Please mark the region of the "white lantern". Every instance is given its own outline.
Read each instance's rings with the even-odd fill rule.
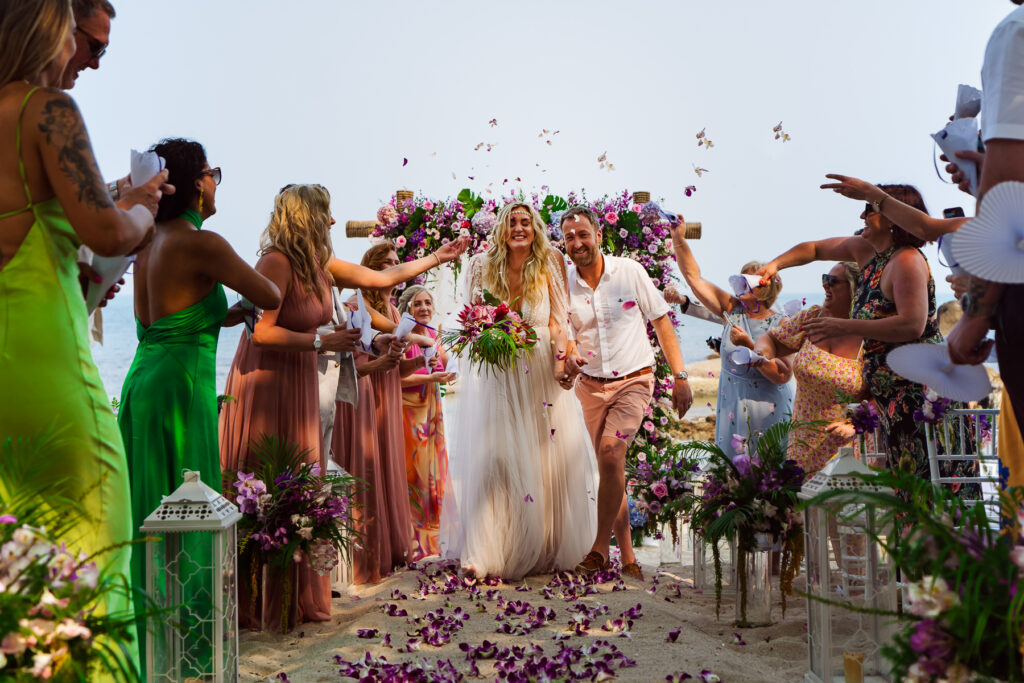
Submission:
[[[141,529],[146,536],[146,592],[156,608],[166,610],[145,635],[146,680],[150,683],[198,680],[235,683],[238,675],[237,556],[236,524],[243,517],[236,506],[201,481],[199,472],[184,470],[184,484],[163,499],[160,506],[145,519]]]
[[[807,588],[809,672],[805,674],[805,683],[830,683],[846,681],[874,683],[891,681],[888,664],[881,654],[881,647],[891,640],[893,618],[876,612],[894,612],[896,604],[896,578],[891,559],[880,544],[868,534],[868,529],[877,534],[876,513],[871,506],[834,500],[825,504],[805,508],[805,540]],[[841,447],[837,456],[804,484],[799,494],[799,499],[808,500],[825,491],[883,491],[881,487],[867,483],[855,475],[872,474],[871,470],[856,458],[852,447]],[[845,603],[851,607],[876,611],[872,613],[859,612],[829,603]],[[830,544],[834,555],[828,554]]]

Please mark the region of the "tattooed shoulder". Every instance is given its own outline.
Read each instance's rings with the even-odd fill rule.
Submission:
[[[95,210],[111,208],[113,204],[103,182],[93,155],[90,142],[80,112],[72,99],[63,94],[54,94],[43,106],[38,125],[39,130],[45,137],[46,143],[57,150],[59,167],[76,188],[79,201]]]

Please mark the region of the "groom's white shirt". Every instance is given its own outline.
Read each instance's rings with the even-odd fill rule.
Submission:
[[[628,259],[604,255],[604,271],[596,289],[592,289],[578,274],[575,265],[570,265],[567,272],[568,283],[570,336],[575,338],[580,355],[588,362],[583,371],[589,376],[613,379],[655,364],[655,357],[647,332],[645,321],[657,319],[667,314],[671,308],[654,285],[650,277],[640,264]]]

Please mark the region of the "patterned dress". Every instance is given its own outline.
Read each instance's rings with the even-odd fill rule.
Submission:
[[[793,372],[797,387],[793,407],[794,428],[789,439],[789,455],[810,475],[817,471],[835,454],[840,446],[847,445],[850,440],[824,431],[824,425],[807,425],[811,421],[822,421],[827,424],[844,418],[844,410],[837,396],[837,392],[850,397],[860,394],[863,384],[861,360],[847,358],[824,351],[806,338],[804,324],[821,316],[821,306],[813,306],[792,317],[784,319],[768,331],[777,341],[792,349],[798,349],[793,362]]]
[[[405,454],[410,498],[417,503],[412,510],[413,534],[412,562],[439,553],[439,526],[448,466],[440,387],[436,381],[402,388],[402,398],[405,421]],[[406,358],[415,358],[424,354],[419,345],[411,344],[405,354]],[[417,369],[416,374],[430,374],[426,367]],[[429,336],[436,338],[437,333],[427,329]]]
[[[926,445],[924,425],[914,420],[914,413],[922,408],[924,401],[924,387],[899,376],[887,365],[886,356],[894,348],[911,343],[941,343],[943,339],[937,324],[934,282],[929,269],[928,286],[928,310],[925,328],[920,338],[906,342],[886,342],[865,337],[863,351],[864,383],[879,409],[882,430],[887,439],[888,467],[894,469],[903,463],[919,476],[928,479],[930,474]],[[894,246],[876,254],[863,269],[852,307],[852,318],[867,320],[883,319],[897,314],[895,303],[884,295],[881,288],[881,278],[885,267],[901,247]]]

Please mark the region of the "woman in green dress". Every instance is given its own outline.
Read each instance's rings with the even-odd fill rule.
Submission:
[[[135,276],[135,308],[138,343],[135,358],[124,383],[118,420],[128,457],[133,515],[138,524],[160,504],[162,498],[181,485],[183,469],[197,470],[206,484],[219,489],[221,477],[217,427],[216,351],[220,327],[241,323],[241,307],[228,309],[222,284],[234,289],[261,308],[276,308],[281,302],[278,286],[245,263],[221,235],[202,229],[204,221],[216,212],[215,193],[222,176],[219,168],[210,168],[202,145],[190,140],[168,139],[150,149],[166,160],[175,193],[164,196],[160,203],[153,241],[139,254]],[[209,672],[209,659],[212,623],[182,621],[191,632],[186,640],[194,647],[181,655],[184,675],[198,677]],[[209,545],[198,541],[183,548],[199,566],[210,562]],[[145,570],[144,554],[140,552],[132,560],[132,576],[135,586],[144,586]],[[189,583],[184,594],[196,597],[210,576],[196,577]],[[144,644],[147,635],[140,630],[140,642]]]
[[[78,501],[90,519],[65,540],[76,550],[92,554],[133,537],[125,454],[109,401],[90,351],[85,303],[78,279],[77,250],[83,243],[102,256],[124,255],[136,249],[152,232],[153,212],[143,204],[123,210],[112,202],[99,172],[83,120],[73,100],[55,87],[74,48],[73,21],[67,0],[0,3],[0,303],[0,442],[26,440],[52,429],[59,430],[60,442],[48,456],[54,469],[65,475],[63,493]],[[128,575],[131,548],[123,547],[97,556],[100,567],[108,573]],[[128,594],[111,594],[97,613],[130,613],[132,603]],[[125,661],[135,665],[134,642],[123,653]],[[93,672],[93,681],[104,677],[104,672]]]

